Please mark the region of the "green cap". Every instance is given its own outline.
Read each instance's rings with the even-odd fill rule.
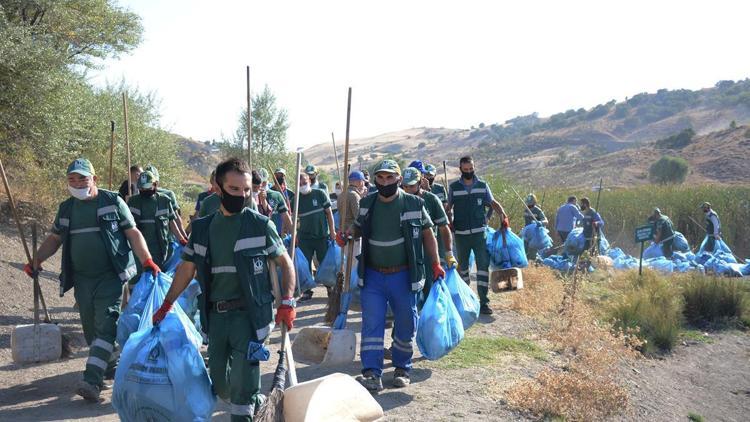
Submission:
[[[653,209],[653,213],[654,213],[657,214],[655,213],[661,214],[661,212],[660,208],[656,207]]]
[[[144,168],[144,171],[148,171],[152,173],[152,174],[155,178],[155,181],[159,181],[160,177],[159,178],[159,173],[155,166],[154,166],[150,164]]]
[[[281,168],[276,168],[274,171],[275,175],[277,173],[282,173],[280,174],[286,175],[286,173],[285,169]]]
[[[421,178],[421,172],[417,169],[413,167],[406,167],[403,172],[403,180],[402,184],[409,186],[414,185],[420,182]]]
[[[95,176],[95,171],[93,166],[90,161],[84,158],[78,158],[69,165],[67,169],[67,174],[76,173],[80,174],[80,175],[89,177],[91,176]]]
[[[711,206],[712,205],[708,202],[703,202],[700,206],[699,208],[710,208]]]
[[[390,173],[401,174],[401,170],[397,162],[393,160],[386,159],[378,163],[375,167],[373,173],[376,174],[379,172],[385,172]]]
[[[311,165],[307,165],[305,169],[305,173],[309,175],[317,174],[318,172],[318,170],[314,165],[310,164]]]
[[[536,196],[532,193],[528,194],[525,201],[527,205],[536,204],[537,200]]]
[[[140,189],[149,190],[154,188],[154,182],[158,182],[155,175],[151,171],[145,170],[147,171],[142,172],[139,177],[137,181],[137,186],[140,191]]]
[[[435,166],[430,164],[426,164],[428,165],[425,165],[425,173],[429,175],[434,176],[437,174],[437,170]]]
[[[261,181],[268,181],[269,175],[267,171],[263,168],[262,167],[259,171],[259,175],[261,179]]]

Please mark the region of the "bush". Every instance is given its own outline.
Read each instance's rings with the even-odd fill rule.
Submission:
[[[614,323],[614,328],[626,332],[638,329],[638,336],[645,340],[644,352],[650,353],[664,351],[670,351],[676,344],[681,327],[683,307],[682,297],[678,289],[664,277],[652,271],[644,271],[643,276],[638,276],[637,272],[631,271],[618,276],[627,285],[622,294],[611,306],[608,312]]]
[[[655,143],[658,148],[666,148],[677,149],[682,148],[690,144],[692,140],[695,135],[695,131],[691,128],[687,128],[676,134],[671,136],[660,140]]]
[[[653,183],[666,184],[673,183],[678,184],[684,182],[687,176],[689,170],[689,166],[686,160],[678,157],[664,156],[653,164],[649,170],[649,180]]]
[[[693,274],[684,284],[682,292],[685,304],[684,315],[688,322],[692,324],[698,324],[722,322],[742,319],[745,304],[745,294],[742,290],[740,282],[732,279],[708,277]]]

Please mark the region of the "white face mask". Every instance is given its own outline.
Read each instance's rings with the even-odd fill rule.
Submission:
[[[68,184],[68,189],[71,195],[72,196],[77,199],[82,200],[86,200],[90,198],[91,196],[91,191],[90,187],[80,188],[75,188],[69,185]]]
[[[258,203],[259,196],[259,192],[253,192],[253,197],[256,203],[257,201]]]
[[[335,188],[335,192],[338,196],[339,195],[342,193],[342,189],[338,188],[336,190]]]
[[[303,194],[308,194],[311,192],[312,188],[309,184],[308,185],[304,185],[300,186],[300,193]]]

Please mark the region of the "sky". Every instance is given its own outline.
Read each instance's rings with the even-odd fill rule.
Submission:
[[[155,91],[161,99],[162,125],[167,130],[201,141],[231,136],[237,128],[239,114],[246,101],[245,66],[251,66],[251,90],[256,94],[267,84],[289,115],[288,148],[293,149],[329,141],[332,131],[338,140],[345,138],[347,87],[353,90],[350,136],[355,139],[419,126],[465,128],[482,123],[496,123],[534,112],[546,116],[572,108],[589,108],[612,99],[620,101],[639,92],[654,92],[658,89],[697,89],[713,86],[718,80],[750,78],[750,58],[745,45],[750,2],[714,1],[445,1],[254,1],[120,0],[119,4],[141,15],[144,28],[143,43],[130,54],[109,60],[90,79],[95,85],[124,81],[145,91]]]

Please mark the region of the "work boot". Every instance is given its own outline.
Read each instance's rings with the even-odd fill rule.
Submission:
[[[377,376],[371,371],[367,370],[364,374],[357,377],[357,381],[364,387],[369,391],[375,393],[383,390],[383,386],[381,378]]]
[[[394,372],[392,385],[396,388],[402,388],[408,386],[410,383],[410,377],[407,371],[401,368],[396,368]]]
[[[78,384],[76,392],[79,396],[83,397],[87,402],[94,403],[98,403],[100,400],[100,394],[101,390],[99,386],[94,385],[82,380]]]
[[[392,361],[393,359],[392,353],[392,349],[390,348],[384,348],[384,359]]]
[[[111,390],[113,387],[113,383],[111,383],[103,382],[99,389],[102,391],[107,390]]]
[[[490,308],[488,304],[484,304],[480,306],[480,314],[487,315],[489,315],[493,314],[493,310]]]
[[[302,295],[297,301],[298,302],[304,302],[309,300],[312,299],[313,293],[313,291],[311,290],[306,290]]]

